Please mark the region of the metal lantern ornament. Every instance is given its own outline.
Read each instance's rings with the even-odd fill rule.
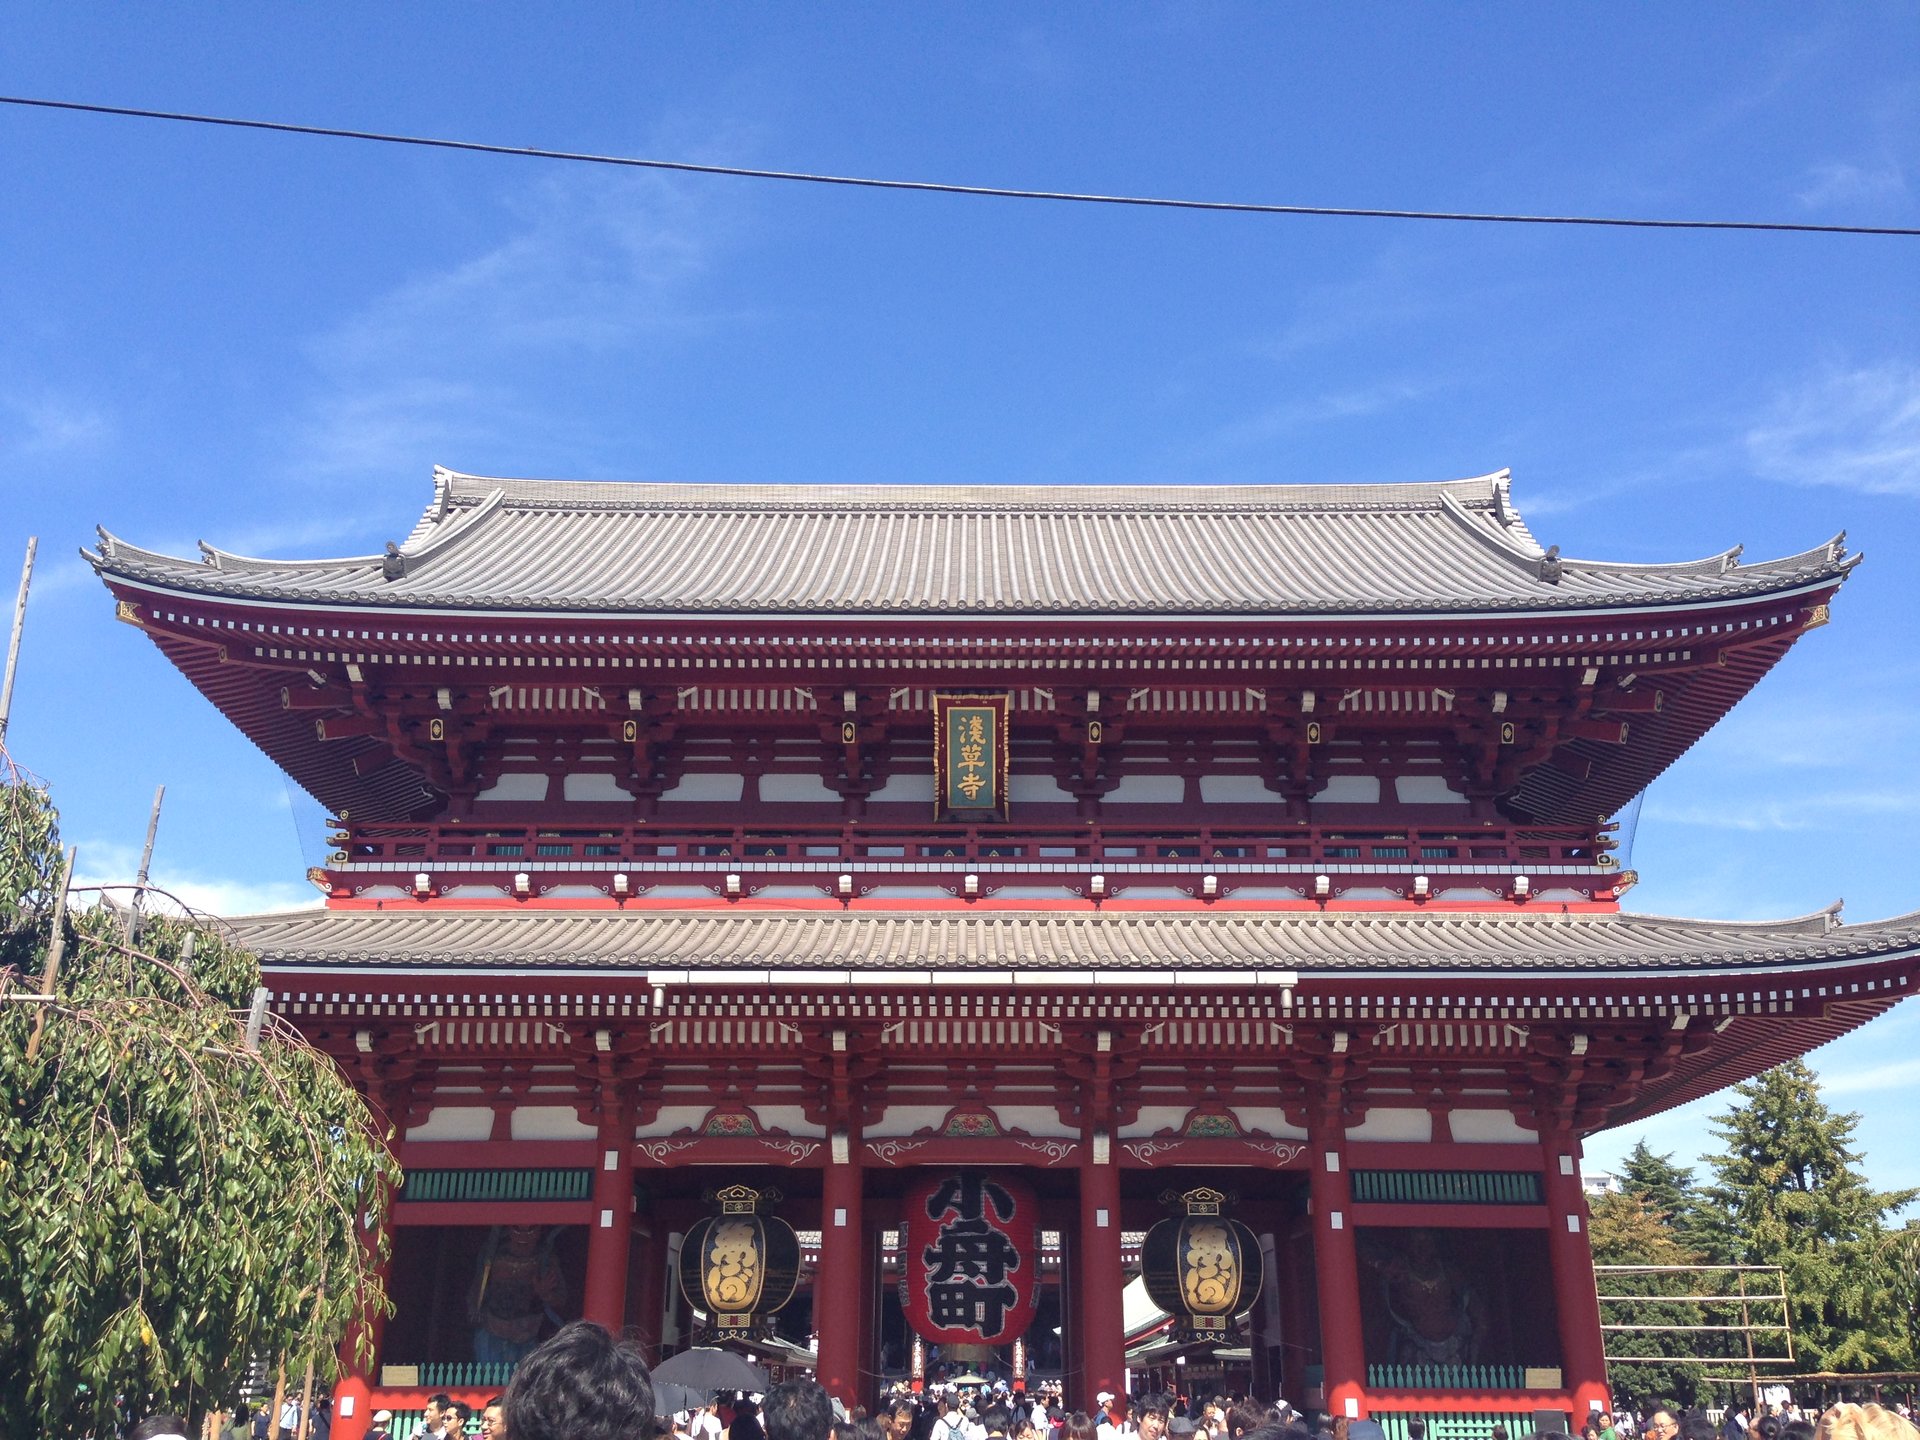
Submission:
[[[799,1240],[791,1226],[778,1217],[758,1214],[762,1198],[779,1198],[739,1184],[714,1193],[721,1212],[698,1221],[683,1239],[678,1268],[681,1291],[690,1307],[709,1316],[708,1331],[719,1338],[761,1334],[768,1316],[785,1306],[797,1288],[800,1258]]]
[[[1257,1239],[1243,1223],[1223,1215],[1224,1193],[1204,1187],[1182,1194],[1183,1215],[1158,1221],[1146,1235],[1142,1249],[1142,1276],[1148,1295],[1158,1307],[1175,1318],[1178,1338],[1221,1338],[1230,1330],[1235,1319],[1249,1311],[1259,1296],[1263,1275],[1262,1253]]]

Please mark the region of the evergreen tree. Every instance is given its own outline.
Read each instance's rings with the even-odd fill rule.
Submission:
[[[1601,1196],[1591,1204],[1589,1228],[1595,1266],[1679,1266],[1699,1264],[1703,1256],[1678,1239],[1668,1211],[1651,1203],[1628,1176],[1622,1192]],[[1669,1358],[1678,1353],[1710,1353],[1720,1339],[1714,1332],[1702,1332],[1698,1340],[1669,1331],[1609,1331],[1606,1344],[1609,1356],[1639,1357],[1609,1366],[1617,1397],[1644,1406],[1651,1403],[1695,1404],[1700,1394],[1701,1365]],[[1603,1273],[1597,1276],[1599,1294],[1636,1298],[1601,1301],[1603,1322],[1617,1324],[1698,1326],[1703,1320],[1699,1306],[1660,1299],[1694,1290],[1694,1276],[1657,1273]],[[1666,1164],[1666,1157],[1652,1157],[1641,1144],[1628,1159],[1630,1172],[1636,1161]]]
[[[1903,1351],[1893,1360],[1893,1368],[1912,1370],[1920,1367],[1920,1219],[1912,1219],[1901,1229],[1890,1234],[1885,1252],[1890,1294],[1896,1318],[1895,1329],[1903,1341]]]
[[[1708,1158],[1714,1178],[1703,1192],[1703,1220],[1717,1252],[1729,1262],[1781,1266],[1789,1298],[1797,1359],[1808,1370],[1855,1371],[1882,1367],[1905,1350],[1886,1226],[1888,1216],[1920,1192],[1877,1192],[1857,1169],[1861,1158],[1852,1141],[1859,1116],[1832,1112],[1821,1099],[1815,1074],[1797,1059],[1734,1088],[1740,1103],[1712,1123],[1724,1151]]]
[[[1693,1169],[1676,1165],[1671,1154],[1654,1154],[1642,1138],[1626,1157],[1621,1178],[1623,1193],[1636,1199],[1666,1223],[1680,1247],[1705,1252],[1708,1236],[1704,1235]],[[1707,1257],[1701,1252],[1691,1263],[1695,1263]]]

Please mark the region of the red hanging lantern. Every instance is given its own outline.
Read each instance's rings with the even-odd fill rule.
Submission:
[[[678,1266],[681,1290],[690,1307],[709,1316],[709,1331],[717,1335],[758,1334],[766,1317],[786,1305],[797,1287],[800,1255],[797,1235],[783,1219],[757,1214],[760,1192],[739,1184],[716,1192],[722,1213],[699,1220],[684,1236]]]
[[[1204,1186],[1182,1195],[1184,1215],[1159,1221],[1148,1232],[1142,1244],[1142,1278],[1149,1297],[1161,1309],[1176,1318],[1176,1330],[1182,1338],[1220,1338],[1256,1303],[1263,1277],[1263,1259],[1258,1240],[1244,1224],[1221,1214],[1226,1195]]]
[[[914,1332],[929,1343],[1001,1345],[1020,1338],[1032,1322],[1039,1302],[1038,1203],[1023,1183],[995,1172],[968,1171],[938,1176],[903,1196],[903,1255],[901,1298],[907,1322]]]

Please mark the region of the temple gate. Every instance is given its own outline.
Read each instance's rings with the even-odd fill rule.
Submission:
[[[356,1440],[374,1406],[497,1391],[524,1350],[574,1315],[636,1328],[654,1355],[689,1344],[699,1324],[674,1278],[687,1234],[742,1186],[799,1235],[798,1294],[778,1309],[732,1316],[738,1341],[858,1402],[947,1358],[1061,1377],[1071,1404],[1173,1368],[1339,1414],[1588,1412],[1608,1402],[1579,1163],[1583,1136],[1700,1097],[1857,1026],[1913,991],[1920,920],[1739,923],[1631,915],[1612,819],[1828,614],[1852,563],[1837,540],[1780,561],[1613,565],[1543,550],[1513,508],[1505,475],[1431,485],[1045,489],[620,485],[485,479],[440,471],[421,523],[381,555],[311,562],[165,557],[105,535],[94,562],[126,619],[336,818],[321,910],[234,920],[263,961],[275,1009],[332,1054],[394,1130],[407,1181],[392,1208],[391,1321],[373,1320],[376,1363],[337,1389],[334,1434]],[[1126,1295],[1147,1232],[1193,1191],[1212,1193],[1258,1246],[1263,1291],[1247,1308],[1127,1330]],[[737,1228],[705,1257],[748,1295],[768,1257]],[[1185,1246],[1219,1278],[1218,1229]],[[929,1186],[966,1202],[928,1218]]]

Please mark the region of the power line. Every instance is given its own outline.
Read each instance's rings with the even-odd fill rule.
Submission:
[[[38,98],[0,95],[0,104],[16,106],[488,154],[696,174],[897,191],[1116,206],[1266,215],[1708,231],[1731,231],[1920,237],[1920,228],[1739,220],[1702,220],[1609,216],[1523,214],[1297,205],[1102,194],[839,175],[490,144],[481,142]]]

